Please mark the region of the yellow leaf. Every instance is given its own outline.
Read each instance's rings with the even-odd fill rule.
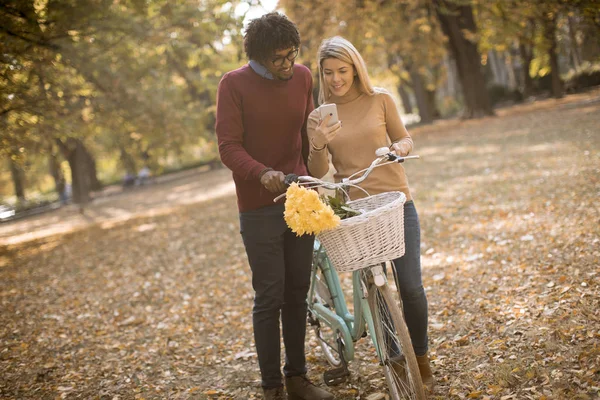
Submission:
[[[498,385],[491,385],[489,386],[488,387],[488,393],[493,395],[497,395],[499,393],[503,390],[503,387]]]

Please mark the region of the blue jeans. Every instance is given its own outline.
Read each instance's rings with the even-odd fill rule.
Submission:
[[[424,355],[428,349],[428,336],[427,332],[428,320],[428,305],[426,295],[422,284],[420,254],[420,227],[418,215],[413,201],[407,201],[404,206],[404,218],[405,252],[404,256],[393,261],[397,278],[397,284],[401,294],[406,324],[409,330],[414,350],[417,356]]]
[[[314,236],[310,235],[299,237],[288,228],[283,217],[284,205],[274,205],[256,210],[240,213],[240,229],[252,273],[252,283],[255,293],[253,312],[253,328],[263,388],[273,388],[282,386],[282,378],[280,360],[280,315],[285,349],[285,364],[283,370],[286,377],[306,374],[305,349],[304,345],[306,332],[307,307],[306,300],[310,279]]]

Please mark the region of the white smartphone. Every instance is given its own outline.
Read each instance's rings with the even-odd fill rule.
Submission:
[[[324,120],[326,116],[331,114],[331,116],[328,123],[328,126],[331,126],[339,122],[339,119],[336,105],[337,104],[334,103],[330,104],[325,104],[320,106],[319,108],[321,120]]]

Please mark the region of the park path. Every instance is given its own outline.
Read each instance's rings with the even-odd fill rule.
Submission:
[[[153,184],[124,191],[121,187],[108,187],[87,206],[83,215],[79,211],[76,205],[69,205],[39,214],[0,224],[0,245],[15,244],[46,237],[51,235],[69,233],[98,223],[104,228],[133,218],[162,215],[170,212],[181,205],[198,203],[236,193],[230,171],[226,169],[209,170],[198,168],[161,177]]]

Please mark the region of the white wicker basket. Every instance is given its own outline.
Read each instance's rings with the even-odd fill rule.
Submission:
[[[363,214],[342,220],[336,228],[321,232],[317,237],[325,249],[330,260],[338,272],[347,272],[375,265],[398,258],[404,255],[405,250],[404,231],[404,204],[406,200],[405,194],[401,192],[386,192],[357,200],[348,202],[348,206],[356,210],[363,210]]]

